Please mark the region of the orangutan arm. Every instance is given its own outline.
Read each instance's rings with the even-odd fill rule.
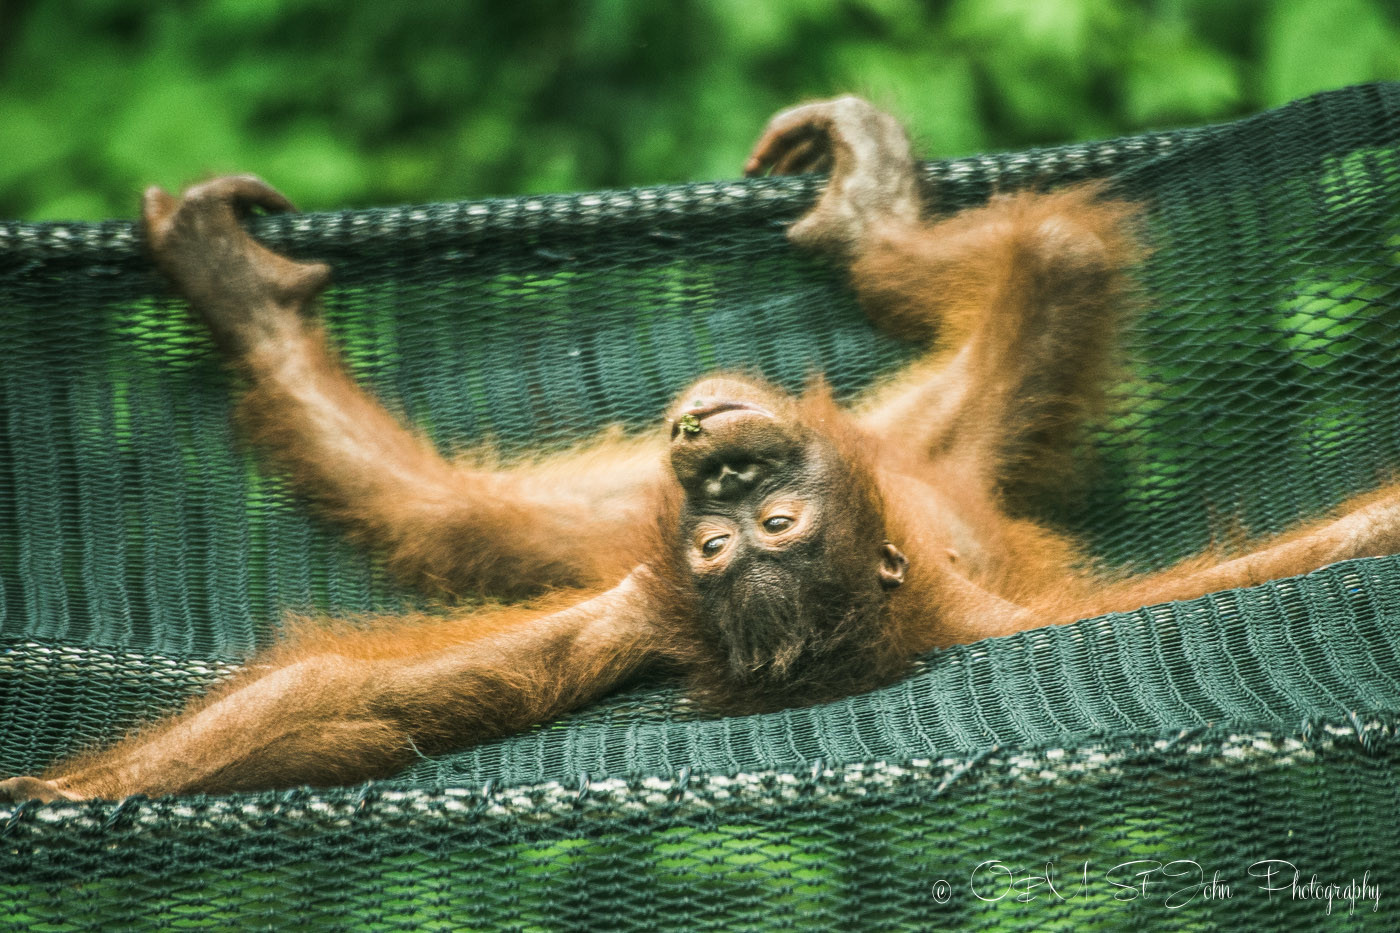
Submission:
[[[250,208],[291,209],[285,199],[256,178],[226,177],[190,189],[179,200],[155,188],[147,192],[144,208],[145,231],[153,257],[209,327],[218,345],[248,382],[238,413],[252,439],[291,476],[297,488],[359,539],[381,549],[397,574],[427,589],[452,594],[479,589],[508,596],[550,587],[616,582],[640,558],[628,546],[651,515],[651,492],[660,473],[661,441],[619,440],[508,470],[444,459],[426,439],[408,430],[350,379],[310,314],[330,275],[326,265],[293,262],[264,248],[245,233],[237,219]]]
[[[370,627],[312,625],[249,664],[245,671],[181,713],[162,720],[111,747],[58,764],[43,776],[0,780],[0,801],[249,791],[305,785],[336,785],[391,775],[419,757],[441,753],[519,730],[563,713],[606,692],[652,659],[654,614],[638,571],[612,589],[556,610],[499,610],[402,621]]]
[[[960,463],[987,486],[1012,499],[1063,480],[1080,423],[1098,406],[1112,375],[1112,353],[1131,290],[1126,271],[1139,256],[1131,234],[1135,212],[1131,204],[1102,198],[1098,186],[1079,186],[1052,193],[996,197],[988,204],[930,224],[920,221],[915,168],[907,139],[896,120],[850,97],[793,108],[774,117],[751,155],[747,170],[786,173],[830,168],[830,180],[814,207],[788,230],[791,241],[846,259],[863,306],[874,321],[902,336],[931,342],[930,353],[874,392],[857,409],[863,426],[916,455]]]

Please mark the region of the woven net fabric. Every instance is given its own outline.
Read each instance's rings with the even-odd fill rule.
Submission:
[[[642,684],[555,724],[416,766],[393,780],[343,789],[0,808],[0,929],[737,929],[788,927],[1116,930],[1130,923],[1185,929],[1306,929],[1337,921],[1382,930],[1400,926],[1400,557],[1341,563],[1303,577],[979,643],[928,656],[911,678],[883,690],[808,709],[721,720],[700,715],[665,682]],[[114,737],[224,676],[274,634],[285,611],[390,612],[414,601],[256,467],[229,425],[230,381],[209,342],[153,273],[128,222],[0,225],[0,775],[32,772],[66,751]],[[1101,176],[1146,205],[1153,252],[1141,274],[1152,303],[1129,331],[1131,366],[1094,436],[1095,480],[1083,497],[1046,508],[1109,565],[1158,568],[1240,527],[1268,534],[1378,484],[1400,461],[1400,86],[1365,86],[1327,94],[1228,125],[926,166],[939,210],[976,204],[995,192]],[[355,374],[447,450],[488,439],[506,454],[569,443],[609,424],[645,427],[685,382],[714,367],[751,368],[793,389],[817,369],[848,395],[916,352],[867,325],[837,270],[792,250],[781,229],[811,202],[821,180],[800,178],[255,219],[254,232],[277,250],[330,261],[337,273],[324,313]]]

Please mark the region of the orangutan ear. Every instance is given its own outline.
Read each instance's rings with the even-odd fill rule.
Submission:
[[[882,545],[881,552],[881,561],[878,571],[881,584],[887,589],[892,589],[903,583],[909,563],[907,557],[893,544],[887,542]]]

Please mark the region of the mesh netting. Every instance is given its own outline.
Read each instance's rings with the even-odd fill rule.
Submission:
[[[1400,799],[1400,558],[1345,562],[1301,578],[980,643],[932,655],[902,684],[812,709],[722,720],[699,716],[665,683],[643,684],[554,725],[419,765],[393,780],[348,789],[0,808],[0,929],[160,928],[495,929],[812,926],[1116,929],[1131,921],[1205,929],[1306,928],[1337,920],[1394,928]],[[229,428],[230,383],[209,342],[154,276],[128,224],[0,224],[0,775],[32,772],[74,747],[110,738],[223,676],[273,634],[284,611],[394,611],[413,601],[255,467]],[[1269,533],[1374,485],[1400,462],[1400,86],[1370,86],[1328,94],[1227,126],[927,166],[940,209],[976,204],[995,191],[1103,176],[1148,205],[1153,255],[1142,274],[1153,302],[1129,335],[1134,366],[1095,435],[1096,481],[1083,498],[1046,508],[1109,564],[1156,568],[1238,528]],[[817,369],[848,395],[915,351],[870,329],[836,271],[789,248],[780,229],[809,203],[820,182],[806,178],[259,219],[254,231],[275,248],[336,266],[326,314],[355,374],[447,448],[488,438],[505,452],[571,442],[607,424],[647,425],[685,382],[713,367],[751,368],[792,389]]]

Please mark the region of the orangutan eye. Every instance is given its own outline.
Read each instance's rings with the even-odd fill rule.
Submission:
[[[778,533],[790,527],[794,522],[791,518],[784,516],[774,516],[767,519],[762,523],[765,530],[771,533]]]
[[[712,557],[718,554],[728,539],[729,535],[717,535],[704,541],[702,548],[703,555],[707,557]]]

